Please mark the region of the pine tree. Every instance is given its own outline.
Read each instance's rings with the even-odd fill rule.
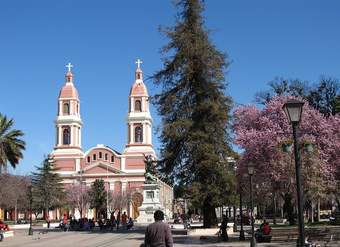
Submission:
[[[338,79],[333,78],[329,77],[321,77],[320,81],[315,89],[311,90],[310,94],[308,97],[309,104],[319,111],[324,115],[328,117],[331,115],[335,115],[336,113],[336,99],[339,94],[340,90],[340,84],[338,80]]]
[[[232,173],[227,161],[227,156],[231,153],[228,130],[232,100],[225,93],[226,86],[224,73],[228,66],[226,55],[219,52],[209,39],[208,32],[204,26],[204,20],[201,14],[203,10],[202,0],[182,0],[176,5],[181,8],[180,15],[174,27],[163,30],[170,41],[162,50],[170,55],[164,59],[164,68],[156,73],[153,78],[156,84],[162,86],[162,92],[154,97],[159,113],[162,117],[162,127],[161,140],[163,144],[161,151],[162,158],[159,163],[159,171],[170,181],[175,185],[184,187],[193,204],[202,208],[204,219],[204,227],[210,227],[217,224],[215,208],[226,202],[234,189]]]
[[[340,114],[340,95],[338,95],[335,100],[335,114]]]
[[[62,183],[62,179],[58,173],[56,173],[57,170],[54,166],[54,161],[46,157],[43,162],[41,167],[37,167],[37,172],[34,172],[32,176],[33,200],[34,208],[40,208],[44,210],[44,219],[48,215],[48,211],[56,207],[62,206],[64,197],[64,188]]]
[[[102,213],[104,213],[106,197],[106,193],[104,184],[104,180],[100,179],[96,179],[92,185],[91,184],[90,195],[90,208],[95,208],[97,217]]]

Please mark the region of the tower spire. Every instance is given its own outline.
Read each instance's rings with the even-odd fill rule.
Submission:
[[[69,62],[66,66],[68,69],[65,76],[67,81],[60,91],[58,99],[58,112],[56,120],[56,125],[57,133],[56,144],[55,149],[57,153],[63,153],[63,150],[72,150],[77,153],[81,148],[81,134],[82,122],[80,114],[80,105],[79,96],[77,90],[72,82],[73,75],[70,69],[74,66]]]
[[[135,74],[135,80],[143,80],[141,66],[142,62],[143,64],[142,60],[141,60],[138,58],[135,63],[137,64],[137,68]]]
[[[71,72],[71,68],[74,66],[69,62],[65,67],[69,68],[68,69],[68,72]]]
[[[141,60],[138,58],[135,63],[137,64],[137,69],[139,69],[141,64],[143,63],[142,60]]]
[[[137,67],[135,73],[136,78],[131,88],[129,98],[129,111],[127,119],[128,135],[126,147],[124,151],[125,154],[130,153],[139,153],[150,154],[155,157],[155,152],[152,146],[152,118],[150,113],[149,104],[149,97],[146,86],[143,82],[141,66],[142,62],[139,58],[136,61]]]
[[[73,67],[73,65],[69,62],[65,67],[69,68],[68,69],[68,70],[65,77],[66,77],[66,83],[73,83],[73,75],[71,70]]]

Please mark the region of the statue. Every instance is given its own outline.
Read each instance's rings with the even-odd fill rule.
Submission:
[[[144,161],[146,165],[146,171],[144,175],[146,180],[145,183],[150,184],[157,183],[157,174],[156,165],[157,161],[153,159],[154,158],[150,155],[146,155],[148,156],[145,156],[145,161]]]
[[[146,172],[145,175],[145,183],[150,184],[158,183],[157,182],[157,177],[153,175],[148,172]]]

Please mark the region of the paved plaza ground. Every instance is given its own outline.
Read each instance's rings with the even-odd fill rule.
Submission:
[[[113,246],[128,247],[138,247],[143,241],[143,230],[121,231],[108,233],[76,232],[70,232],[54,231],[46,232],[46,230],[42,230],[36,229],[33,236],[27,236],[27,230],[17,230],[15,233],[15,237],[5,239],[4,241],[0,243],[0,247],[19,247],[23,246],[28,247],[109,247]],[[174,235],[175,247],[193,246],[216,247],[222,246],[229,247],[233,246],[238,247],[249,247],[249,242],[241,242],[237,241],[237,235],[231,237],[231,241],[226,243],[216,242],[215,239],[201,240],[198,237],[182,235]],[[295,246],[294,242],[288,243],[280,242],[282,243],[276,243],[258,244],[257,246],[287,247],[291,247]],[[328,246],[339,246],[340,242],[329,244]]]

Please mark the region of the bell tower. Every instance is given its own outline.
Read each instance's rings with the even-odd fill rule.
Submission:
[[[136,64],[137,64],[137,68],[135,72],[135,81],[131,88],[129,98],[129,110],[127,120],[128,134],[128,138],[126,146],[124,153],[136,153],[151,154],[155,156],[155,152],[152,145],[152,119],[149,108],[149,97],[146,86],[143,81],[143,73],[141,69],[141,65],[142,61],[139,59],[137,59]]]
[[[74,85],[73,80],[73,75],[71,69],[74,66],[69,63],[66,67],[69,68],[65,76],[65,83],[63,87],[60,92],[58,99],[58,109],[57,116],[55,121],[56,127],[56,141],[54,149],[51,155],[70,154],[83,154],[81,146],[81,134],[82,122],[80,114],[80,103],[78,93]]]

